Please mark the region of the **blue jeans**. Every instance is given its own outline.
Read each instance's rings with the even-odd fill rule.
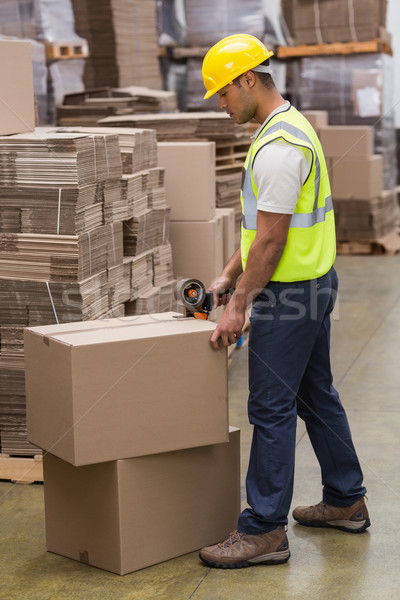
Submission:
[[[270,282],[253,302],[249,342],[249,396],[248,407],[249,421],[254,427],[248,472],[246,482],[248,507],[240,514],[237,530],[250,534],[264,533],[288,522],[287,518],[293,494],[297,414],[304,420],[309,437],[321,468],[324,502],[337,507],[349,506],[365,494],[366,490],[362,485],[363,475],[352,441],[348,421],[337,391],[333,388],[330,360],[330,314],[334,308],[338,283],[336,272],[333,267],[326,275],[314,280],[290,283]]]

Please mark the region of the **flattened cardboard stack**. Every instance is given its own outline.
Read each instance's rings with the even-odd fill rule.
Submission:
[[[1,452],[5,454],[20,455],[31,455],[39,453],[38,449],[27,441],[25,418],[26,413],[25,398],[25,388],[23,342],[23,326],[1,324],[0,329],[0,345],[1,349],[0,358],[0,436]]]
[[[158,141],[185,140],[192,138],[214,140],[235,138],[238,133],[243,133],[243,129],[232,121],[227,114],[216,112],[203,113],[199,112],[180,112],[176,113],[136,115],[131,115],[108,117],[99,121],[99,125],[110,127],[135,127],[156,129]]]
[[[104,314],[109,310],[106,269],[122,261],[122,223],[103,225],[103,202],[98,188],[108,176],[117,179],[121,177],[121,162],[119,154],[118,138],[114,136],[57,135],[40,130],[31,133],[0,138],[1,173],[2,185],[0,189],[0,239],[1,253],[0,276],[1,280],[0,317],[1,326],[21,328],[28,325],[54,323],[57,319],[74,321]],[[1,395],[0,420],[2,451],[15,454],[36,454],[39,450],[26,442],[26,430],[23,349],[22,339],[19,335],[14,348],[2,343],[0,358]]]
[[[129,175],[145,171],[157,165],[157,154],[156,131],[152,129],[126,128],[112,127],[85,127],[75,126],[68,128],[60,128],[53,130],[60,133],[64,132],[75,132],[89,134],[110,135],[116,135],[118,138],[121,156],[123,173]]]
[[[75,17],[75,24],[77,32],[88,41],[89,49],[89,57],[86,62],[84,79],[86,89],[105,85],[120,86],[138,85],[157,89],[161,89],[162,85],[157,52],[156,0],[148,0],[144,2],[140,0],[72,0]]]
[[[387,0],[316,0],[312,1],[296,0],[282,0],[282,10],[283,16],[296,44],[316,44],[336,42],[353,42],[371,40],[379,37],[381,27],[385,27]]]
[[[72,126],[76,125],[85,126],[95,125],[102,118],[114,115],[122,115],[136,113],[151,113],[175,111],[177,107],[176,94],[170,91],[158,90],[137,86],[130,86],[123,88],[117,88],[103,87],[65,95],[63,105],[57,107],[57,113],[56,120],[58,125],[65,126]]]
[[[173,308],[173,292],[174,282],[170,267],[170,249],[168,245],[168,211],[163,183],[164,170],[157,167],[157,150],[155,132],[148,130],[83,129],[79,131],[51,128],[38,128],[32,133],[0,138],[0,167],[2,183],[0,190],[0,326],[17,328],[94,319],[112,314],[124,316],[126,303],[137,300],[138,306],[129,305],[129,313],[142,314],[149,294],[163,294],[151,312]],[[27,445],[24,392],[24,374],[22,338],[18,337],[16,344],[19,354],[8,344],[1,344],[0,363],[0,376],[3,382],[0,400],[0,433],[6,431],[7,448],[30,454],[39,451]],[[146,215],[147,232],[137,230],[142,252],[147,254],[146,261],[132,266],[134,257],[124,259],[123,224],[139,218],[137,225],[143,225],[143,215]],[[162,273],[165,268],[165,277],[155,277],[153,247],[157,248],[157,267]],[[24,435],[25,443],[17,447],[10,442],[13,430],[16,434],[16,445]]]
[[[337,238],[339,242],[359,241],[368,242],[379,241],[384,248],[392,249],[394,242],[400,250],[400,239],[396,230],[396,221],[398,214],[395,190],[383,190],[383,159],[381,155],[373,154],[374,133],[372,127],[358,126],[320,126],[319,131],[320,139],[327,161],[330,177],[335,213]]]
[[[227,352],[214,353],[208,341],[215,324],[193,319],[177,319],[179,313],[164,313],[139,317],[25,329],[25,340],[29,438],[44,450],[45,511],[47,549],[64,556],[121,574],[127,573],[197,549],[227,535],[235,526],[240,509],[239,430],[228,428],[227,383]],[[95,511],[91,499],[96,498]]]

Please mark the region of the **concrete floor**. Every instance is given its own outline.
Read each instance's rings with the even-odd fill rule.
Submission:
[[[122,577],[46,552],[44,535],[43,488],[41,484],[26,486],[0,482],[0,529],[1,535],[0,600],[109,600],[255,600],[259,599],[282,600],[397,600],[400,596],[400,518],[400,453],[399,449],[400,419],[400,255],[393,256],[339,257],[336,264],[340,279],[340,296],[333,323],[332,358],[336,386],[339,390],[351,424],[354,441],[363,467],[369,499],[368,505],[373,526],[364,535],[353,535],[334,530],[309,529],[296,525],[290,517],[288,533],[292,556],[287,564],[276,566],[261,566],[231,571],[210,569],[202,565],[194,553]],[[244,485],[251,433],[246,414],[247,352],[246,347],[235,351],[230,369],[230,423],[242,429],[242,481]],[[293,505],[319,502],[321,495],[319,469],[301,421],[298,431],[296,475]]]

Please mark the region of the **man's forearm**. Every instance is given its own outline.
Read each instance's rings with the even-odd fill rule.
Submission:
[[[250,249],[246,265],[245,271],[236,289],[234,299],[236,307],[240,310],[244,310],[257,296],[268,283],[276,269],[282,255],[284,248],[284,244],[279,244],[272,242],[266,244],[262,242],[258,244],[254,243]]]

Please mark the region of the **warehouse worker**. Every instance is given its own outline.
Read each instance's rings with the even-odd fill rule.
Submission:
[[[335,233],[331,194],[325,159],[317,135],[307,120],[279,94],[273,82],[268,60],[272,54],[259,40],[249,35],[234,35],[223,39],[209,50],[203,62],[203,80],[207,91],[205,99],[218,92],[221,106],[236,123],[247,123],[253,118],[259,123],[244,165],[241,194],[242,210],[241,245],[211,288],[217,305],[218,294],[237,285],[210,340],[216,349],[235,343],[242,334],[247,306],[253,302],[249,340],[249,419],[254,428],[246,483],[248,507],[240,514],[236,531],[226,540],[201,550],[200,557],[207,565],[225,568],[240,568],[262,563],[273,564],[286,562],[290,555],[286,531],[293,489],[296,424],[298,414],[303,420],[321,468],[323,489],[322,501],[314,506],[296,507],[293,518],[302,525],[317,527],[333,527],[349,532],[363,532],[370,524],[364,497],[363,477],[353,444],[345,412],[332,382],[330,363],[330,314],[334,306],[338,282],[333,265],[335,257]],[[221,302],[226,304],[228,297],[224,295]]]

